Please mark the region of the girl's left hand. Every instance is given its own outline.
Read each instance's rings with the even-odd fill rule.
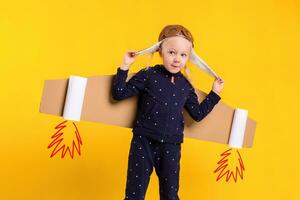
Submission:
[[[212,90],[216,93],[219,94],[222,90],[224,86],[224,80],[220,77],[219,77],[214,80],[214,81]]]

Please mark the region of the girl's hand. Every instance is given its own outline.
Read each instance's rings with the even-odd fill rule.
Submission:
[[[217,77],[219,78],[216,78],[213,84],[213,88],[212,89],[215,93],[219,94],[222,90],[224,85],[224,81],[221,77]]]
[[[135,61],[136,54],[135,53],[137,52],[133,51],[127,51],[124,56],[122,65],[119,67],[123,70],[127,70],[129,69],[131,64]]]

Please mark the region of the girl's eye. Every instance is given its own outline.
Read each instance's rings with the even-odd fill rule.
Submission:
[[[183,57],[188,56],[186,54],[182,54],[182,56],[185,56]]]
[[[174,53],[174,51],[169,51],[170,54]]]

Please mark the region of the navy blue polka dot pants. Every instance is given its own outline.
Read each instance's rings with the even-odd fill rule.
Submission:
[[[159,179],[159,186],[160,200],[179,200],[178,194],[179,186],[179,172],[180,168],[181,148],[181,143],[164,143],[157,141],[152,140],[144,136],[140,136],[133,134],[130,147],[128,162],[127,176],[126,189],[126,193],[125,200],[144,200],[150,178],[154,167],[157,175]]]

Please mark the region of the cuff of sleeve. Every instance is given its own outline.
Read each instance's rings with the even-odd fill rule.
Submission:
[[[129,69],[127,70],[122,70],[119,66],[117,69],[117,75],[120,77],[126,77],[127,78],[128,73]]]
[[[212,90],[211,90],[208,95],[209,96],[217,102],[222,98],[216,93]]]
[[[123,70],[119,67],[118,66],[117,72],[121,74],[127,74],[129,70],[130,69],[126,70]]]

